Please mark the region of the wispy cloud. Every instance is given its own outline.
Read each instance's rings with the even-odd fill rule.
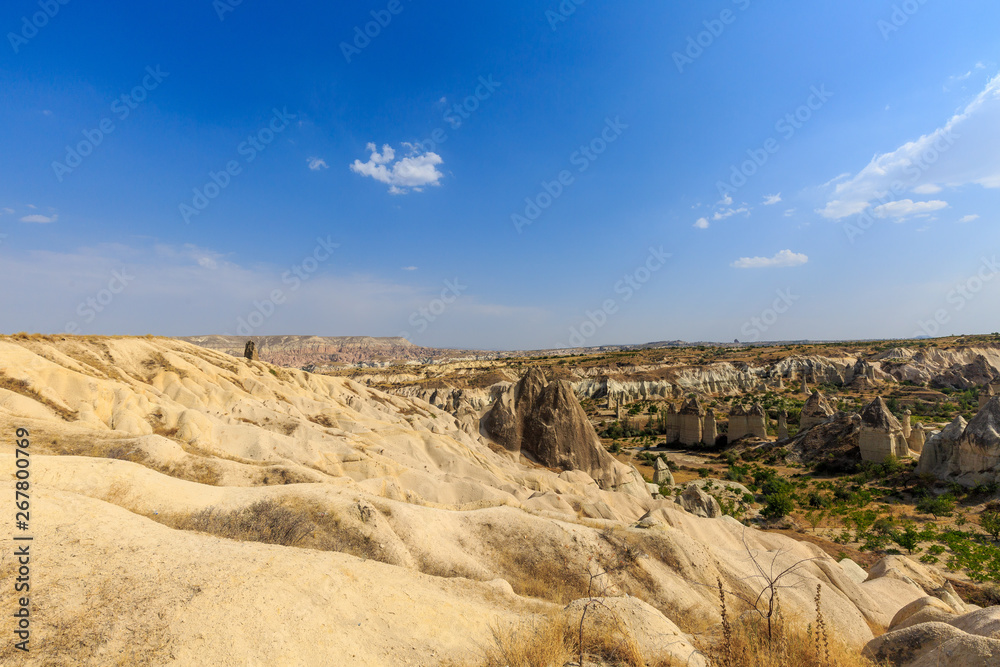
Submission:
[[[971,214],[964,216],[957,221],[960,223],[967,223],[972,222],[979,219],[981,217],[977,214]]]
[[[940,200],[936,200],[916,202],[910,199],[904,199],[897,201],[889,202],[885,204],[875,207],[873,211],[876,217],[882,218],[891,217],[901,220],[916,215],[925,215],[948,207],[948,203]]]
[[[749,210],[746,206],[735,209],[729,208],[717,211],[713,214],[712,219],[715,221],[720,221],[738,214],[749,214]]]
[[[47,216],[39,214],[34,214],[32,215],[28,215],[21,218],[21,222],[46,224],[57,221],[58,215],[54,214],[50,216]]]
[[[768,206],[774,205],[782,202],[781,193],[778,193],[773,195],[766,195],[763,202],[763,205]]]
[[[401,270],[406,271],[414,271],[418,270],[418,267],[414,266],[406,266],[401,268]]]
[[[307,157],[308,167],[311,170],[316,171],[329,168],[327,164],[324,159],[316,157]]]
[[[740,269],[781,268],[799,266],[808,263],[808,256],[804,254],[794,252],[786,249],[769,258],[765,257],[747,257],[741,258],[731,264],[732,267]]]
[[[891,152],[877,155],[855,176],[837,183],[833,196],[819,212],[823,217],[836,220],[862,212],[893,189],[894,183],[906,183],[913,192],[930,195],[936,187],[952,188],[975,183],[988,188],[1000,188],[1000,164],[995,158],[1000,152],[1000,75],[998,75],[960,112],[954,115],[941,127],[901,146]]]
[[[405,194],[411,191],[421,192],[428,185],[438,186],[443,175],[436,167],[444,162],[439,155],[433,152],[423,152],[419,147],[404,142],[403,147],[408,150],[406,157],[396,160],[396,151],[387,144],[383,145],[381,154],[374,143],[369,143],[366,148],[371,154],[367,162],[356,161],[349,167],[355,173],[372,178],[390,186],[390,194]]]
[[[693,227],[700,229],[708,229],[710,225],[709,220],[705,217],[701,217],[694,223]]]

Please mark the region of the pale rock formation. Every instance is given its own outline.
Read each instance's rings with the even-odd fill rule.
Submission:
[[[801,393],[808,396],[811,395],[806,379],[805,375],[803,373],[801,380]]]
[[[677,409],[675,405],[671,403],[666,411],[665,420],[665,439],[666,443],[673,443],[678,441],[680,436],[680,417]]]
[[[910,603],[898,611],[888,626],[888,631],[897,630],[927,622],[941,621],[946,622],[957,615],[955,610],[947,603],[934,596],[926,596]]]
[[[817,390],[810,395],[801,411],[799,428],[800,432],[812,427],[825,421],[833,415],[834,411],[830,406],[821,392]]]
[[[885,634],[870,641],[862,651],[862,655],[873,660],[903,667],[939,667],[947,665],[960,665],[964,667],[994,667],[1000,663],[1000,607],[989,607],[958,615],[947,613],[948,605],[943,603],[939,606],[924,598],[904,607],[897,615],[912,611],[908,621],[921,615],[940,619],[914,624],[902,623]]]
[[[697,397],[693,397],[682,407],[679,413],[680,425],[679,441],[685,445],[693,445],[702,442],[702,422],[704,415],[704,411],[699,402]]]
[[[580,470],[591,476],[602,489],[624,491],[633,495],[648,497],[642,478],[634,469],[617,461],[604,449],[594,429],[568,384],[563,381],[547,382],[541,371],[533,367],[513,387],[502,393],[480,422],[484,432],[509,452],[529,454],[544,465],[569,471]]]
[[[693,482],[688,484],[684,491],[679,497],[680,505],[688,512],[697,516],[708,518],[715,518],[721,516],[721,509],[716,499],[700,488],[697,483]]]
[[[947,468],[950,458],[967,426],[967,422],[961,415],[957,415],[949,425],[926,441],[918,462],[917,472],[943,476],[947,474]]]
[[[741,404],[737,404],[730,410],[727,435],[730,444],[741,438],[746,436],[749,432],[746,408]]]
[[[962,423],[957,420],[929,440],[918,466],[918,471],[933,474],[940,478],[948,478],[968,485],[1000,479],[1000,396],[995,396],[988,401],[972,420],[968,422],[960,436],[955,437]]]
[[[882,463],[888,456],[895,456],[900,458],[909,457],[909,449],[900,423],[890,411],[882,397],[877,397],[861,411],[862,423],[859,444],[862,460]]]
[[[998,395],[998,390],[992,384],[988,384],[983,387],[978,397],[979,407],[981,410],[991,398]]]
[[[708,410],[704,417],[702,438],[704,443],[710,446],[715,444],[718,434],[716,419],[714,413],[710,410]]]
[[[648,664],[681,664],[693,667],[709,667],[709,662],[691,642],[690,638],[658,610],[642,600],[627,595],[623,597],[603,597],[575,600],[566,607],[563,613],[571,627],[578,627],[582,618],[588,623],[620,628],[631,638]],[[584,617],[585,606],[587,610]]]
[[[787,411],[783,410],[779,413],[777,431],[778,431],[777,438],[780,441],[789,439],[789,435],[787,425]]]
[[[910,440],[912,430],[911,425],[911,418],[912,414],[910,410],[906,409],[904,413],[903,419],[901,420],[904,438],[908,441]]]
[[[926,431],[924,426],[918,423],[914,428],[912,428],[909,437],[905,437],[905,429],[904,432],[904,438],[907,443],[908,449],[920,455],[925,445],[926,439]]]
[[[750,435],[754,437],[763,439],[767,437],[767,415],[760,404],[754,404],[748,412],[747,419],[747,427]]]
[[[675,483],[671,472],[668,466],[662,457],[658,457],[654,464],[654,468],[653,483],[657,485],[666,485],[673,486]]]
[[[969,477],[969,481],[974,482],[972,478],[997,479],[1000,474],[1000,396],[993,396],[968,424],[959,442],[952,460],[952,474]]]

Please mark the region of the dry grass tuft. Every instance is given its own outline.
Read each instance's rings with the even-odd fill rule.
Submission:
[[[191,515],[159,515],[156,519],[176,529],[201,532],[239,541],[249,541],[288,546],[297,545],[317,527],[303,514],[272,500],[262,500],[248,506],[232,510],[222,510],[213,506]]]
[[[555,613],[533,622],[507,626],[498,624],[491,627],[492,641],[484,650],[483,660],[479,663],[480,667],[548,667],[561,666],[577,658],[580,651],[578,628],[562,614]],[[595,622],[586,623],[583,635],[583,650],[586,664],[612,667],[647,667],[646,662],[633,637],[617,620],[598,616]],[[669,663],[660,662],[654,667],[667,667]]]
[[[858,650],[850,648],[830,636],[822,613],[820,597],[818,592],[816,596],[816,622],[803,628],[802,624],[792,623],[781,617],[780,612],[774,620],[770,639],[766,621],[756,614],[745,614],[734,623],[726,621],[728,627],[723,627],[723,636],[712,651],[713,664],[724,667],[879,667],[879,665],[861,656]],[[725,619],[729,616],[723,605]]]
[[[20,394],[46,406],[57,414],[65,421],[75,421],[78,417],[77,413],[59,405],[48,399],[43,396],[34,389],[28,381],[21,379],[17,379],[0,372],[0,388],[16,393]]]

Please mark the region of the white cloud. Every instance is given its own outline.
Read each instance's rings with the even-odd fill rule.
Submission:
[[[958,220],[959,223],[966,223],[973,222],[981,217],[977,214],[971,214],[965,216]]]
[[[766,195],[764,200],[763,205],[767,206],[774,205],[782,201],[781,192],[773,195]]]
[[[390,186],[389,193],[394,194],[405,194],[412,190],[418,192],[428,185],[438,185],[443,175],[436,167],[444,162],[438,154],[431,152],[421,152],[420,148],[410,144],[402,144],[409,151],[407,156],[396,161],[396,152],[387,144],[383,145],[381,155],[374,143],[369,143],[366,148],[371,154],[368,161],[363,163],[359,159],[349,166],[352,171],[363,176],[367,176]]]
[[[418,270],[418,267],[414,266],[407,266],[402,268],[403,271],[414,271]]]
[[[779,252],[774,256],[770,258],[762,257],[747,257],[741,258],[731,264],[732,267],[742,269],[773,268],[793,267],[802,265],[808,263],[808,257],[804,254],[796,253],[786,249]]]
[[[730,194],[727,193],[722,200],[716,203],[717,206],[730,206],[733,204],[733,200]]]
[[[998,75],[962,110],[937,129],[888,153],[878,154],[856,175],[836,185],[834,195],[819,212],[824,217],[835,220],[863,212],[876,201],[893,198],[893,186],[906,188],[911,190],[932,185],[951,187],[974,184],[989,188],[1000,188],[1000,164],[995,158],[1000,152],[1000,75]]]
[[[316,157],[308,157],[307,160],[309,169],[315,171],[328,168],[328,166],[324,159]]]
[[[11,208],[7,207],[0,210],[0,215],[5,214],[14,214],[15,210]]]
[[[748,214],[750,210],[746,207],[741,207],[737,209],[731,208],[714,212],[712,219],[715,221],[720,221],[741,213]]]
[[[710,225],[709,220],[705,217],[701,217],[694,223],[693,227],[700,229],[708,229]]]
[[[786,217],[790,217],[795,213],[796,209],[792,208],[793,209],[788,209],[784,212],[784,216]]]
[[[944,201],[938,200],[915,202],[910,199],[904,199],[902,200],[894,201],[875,207],[873,211],[876,217],[882,218],[889,217],[893,217],[901,220],[914,215],[925,215],[948,207],[948,203]]]
[[[42,224],[55,222],[58,218],[58,215],[54,214],[51,216],[46,216],[38,214],[31,215],[25,216],[20,219],[22,222],[33,223],[40,223]]]
[[[923,195],[930,195],[939,193],[944,189],[940,186],[932,183],[924,183],[912,189],[913,193]]]

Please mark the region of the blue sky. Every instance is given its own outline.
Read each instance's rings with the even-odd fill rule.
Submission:
[[[317,9],[313,3],[218,0],[100,4],[75,0],[9,1],[0,10],[0,253],[7,288],[0,296],[0,331],[185,335],[221,333],[407,336],[416,343],[434,346],[511,349],[671,340],[753,340],[863,338],[997,331],[1000,177],[1000,6],[981,1],[766,3],[754,0],[675,3],[351,1]]]

